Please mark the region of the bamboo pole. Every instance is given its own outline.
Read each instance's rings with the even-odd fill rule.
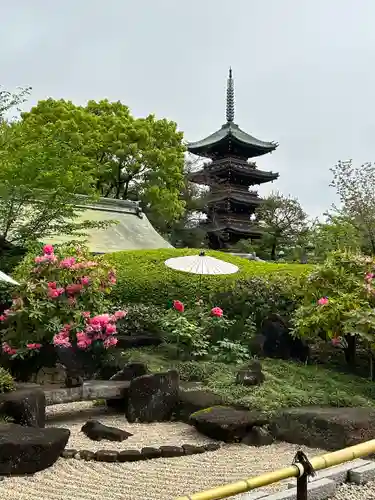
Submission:
[[[288,478],[297,477],[301,475],[300,469],[297,465],[293,465],[273,472],[263,474],[256,477],[217,487],[208,490],[177,498],[176,500],[218,500],[232,496],[272,484]],[[310,462],[313,468],[317,471],[341,464],[370,454],[375,452],[375,439],[343,449],[312,458]]]

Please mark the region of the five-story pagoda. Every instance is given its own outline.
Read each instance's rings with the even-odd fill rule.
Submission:
[[[255,209],[262,201],[257,192],[248,188],[252,186],[276,180],[280,174],[259,170],[254,162],[248,160],[271,152],[277,148],[278,144],[274,142],[266,142],[259,140],[240,129],[238,125],[234,123],[234,82],[230,68],[227,86],[226,122],[219,130],[202,140],[188,144],[188,151],[199,156],[208,158],[212,161],[205,165],[201,170],[191,173],[189,177],[192,182],[209,186],[209,190],[204,211],[208,217],[202,224],[202,228],[207,232],[209,240],[209,246],[214,249],[227,248],[236,243],[241,239],[258,239],[261,235],[261,230],[253,221]]]

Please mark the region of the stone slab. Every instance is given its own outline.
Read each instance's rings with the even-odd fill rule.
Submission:
[[[375,480],[375,462],[370,462],[370,463],[349,471],[348,478],[349,482],[354,483],[360,485]]]
[[[308,496],[309,500],[325,500],[335,494],[336,488],[337,486],[335,482],[328,479],[321,479],[312,482],[308,484]],[[263,496],[254,497],[252,492],[250,492],[241,496],[239,500],[253,500],[257,499],[266,500],[296,500],[297,491],[296,487],[270,494]]]
[[[106,381],[94,380],[84,382],[82,386],[72,388],[50,387],[44,389],[46,398],[46,406],[81,401],[90,401],[98,399],[121,399],[128,389],[130,385],[130,381]]]
[[[349,476],[349,472],[354,469],[364,466],[372,462],[368,461],[370,460],[356,459],[337,466],[332,467],[319,471],[317,471],[316,476],[310,479],[310,482],[316,481],[322,479],[328,479],[334,481],[338,484],[343,484],[348,480]],[[294,479],[288,484],[288,488],[296,488],[296,479]]]

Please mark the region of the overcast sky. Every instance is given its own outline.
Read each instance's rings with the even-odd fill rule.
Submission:
[[[219,128],[225,122],[225,91],[228,66],[232,66],[235,80],[236,98],[236,121],[242,129],[262,140],[276,141],[280,144],[276,152],[257,159],[259,168],[280,172],[280,178],[268,188],[261,188],[261,194],[273,189],[298,197],[309,215],[320,215],[334,200],[334,191],[328,187],[331,178],[329,168],[338,160],[352,159],[357,163],[374,160],[375,120],[373,111],[375,88],[375,0],[66,0],[59,2],[48,0],[13,0],[0,2],[0,84],[10,91],[17,86],[30,85],[34,89],[28,106],[48,97],[69,99],[80,105],[91,99],[120,100],[131,108],[134,115],[143,116],[152,113],[175,120],[188,141],[199,140]]]

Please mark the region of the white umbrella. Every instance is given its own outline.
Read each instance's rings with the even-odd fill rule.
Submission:
[[[10,277],[4,273],[0,271],[0,281],[2,281],[6,282],[10,284],[17,285],[19,285],[19,283],[14,280]]]
[[[202,252],[198,255],[186,256],[168,259],[165,263],[165,265],[175,270],[202,275],[219,275],[232,274],[238,272],[238,267],[234,265],[210,256],[206,256],[204,252]]]

